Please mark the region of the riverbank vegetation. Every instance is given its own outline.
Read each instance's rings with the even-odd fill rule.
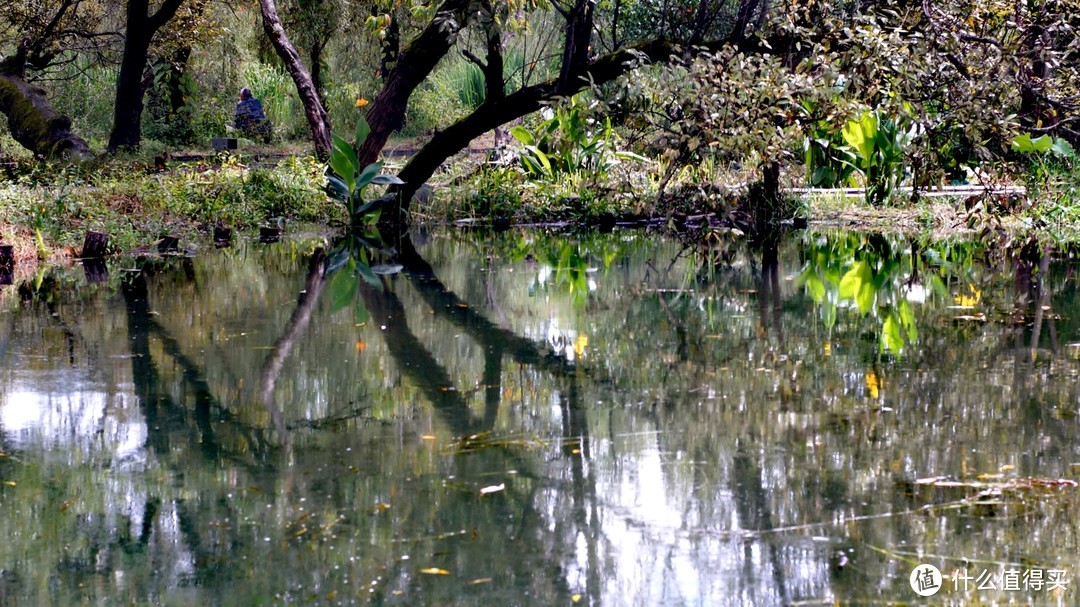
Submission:
[[[382,223],[466,221],[501,226],[542,221],[608,227],[619,222],[749,228],[784,220],[834,217],[843,206],[857,219],[903,216],[914,227],[1080,239],[1080,211],[1075,200],[1078,85],[1076,2],[1040,0],[1021,4],[996,0],[902,1],[607,0],[599,3],[564,0],[343,3],[335,0],[261,0],[258,8],[210,0],[127,1],[120,12],[97,0],[63,0],[57,6],[1,0],[0,109],[8,118],[0,136],[4,168],[0,237],[42,258],[76,246],[84,229],[107,230],[122,251],[163,235],[219,225],[242,228],[285,221],[356,225],[324,192],[334,139],[363,125],[366,136],[351,150],[357,173],[381,159],[389,194],[378,206]],[[209,139],[229,136],[233,96],[243,85],[253,89],[274,125],[275,140],[268,146],[241,139],[238,154],[212,155]],[[956,198],[930,198],[949,184],[972,187]]]

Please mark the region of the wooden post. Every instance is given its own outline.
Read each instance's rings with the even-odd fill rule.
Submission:
[[[177,253],[179,249],[178,244],[178,237],[170,235],[166,235],[158,243],[157,247],[160,254]]]
[[[14,249],[13,245],[0,245],[0,285],[8,285],[13,284],[14,256]]]
[[[88,231],[85,236],[82,252],[80,258],[104,258],[107,251],[109,235],[101,232]]]
[[[264,226],[260,228],[260,243],[274,243],[280,241],[282,229],[278,227],[268,227]]]
[[[230,246],[232,237],[232,229],[224,226],[214,226],[214,244],[216,248],[222,248]]]
[[[107,265],[104,259],[100,258],[91,258],[82,260],[86,279],[89,284],[99,284],[107,282],[109,275]]]

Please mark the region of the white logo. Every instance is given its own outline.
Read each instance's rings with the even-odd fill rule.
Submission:
[[[922,597],[927,597],[935,595],[942,587],[943,578],[939,569],[932,565],[924,564],[919,564],[912,572],[909,580],[911,586],[915,593]]]

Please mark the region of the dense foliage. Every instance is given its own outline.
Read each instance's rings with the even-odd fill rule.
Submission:
[[[202,148],[210,137],[228,135],[236,90],[249,85],[263,101],[279,142],[311,140],[325,158],[331,151],[329,130],[367,119],[373,132],[356,151],[359,167],[375,163],[393,133],[415,139],[419,152],[400,170],[404,201],[451,156],[490,130],[513,128],[518,140],[516,163],[527,178],[545,174],[571,194],[585,172],[598,190],[623,187],[608,178],[656,196],[699,175],[687,168],[783,166],[788,183],[830,187],[862,187],[873,204],[889,202],[901,184],[922,187],[982,180],[1030,160],[1014,143],[1024,137],[1075,144],[1078,91],[1076,0],[831,1],[763,0],[606,0],[596,3],[572,0],[401,2],[346,3],[329,0],[262,1],[264,11],[214,0],[177,0],[141,8],[153,29],[138,93],[118,92],[132,44],[129,17],[140,2],[125,2],[126,13],[105,0],[64,0],[54,7],[17,0],[0,0],[1,76],[28,80],[95,147],[141,144],[151,154],[183,146]],[[618,145],[653,160],[635,164],[643,176],[634,183],[588,150],[614,148]],[[571,100],[585,89],[588,112],[577,135],[556,142],[552,117],[579,115]],[[128,133],[120,122],[145,104],[136,133]],[[280,37],[268,28],[266,6],[281,11]],[[2,102],[14,134],[27,118]],[[502,129],[496,142],[513,142]]]

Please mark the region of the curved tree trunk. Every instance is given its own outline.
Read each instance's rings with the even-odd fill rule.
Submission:
[[[395,66],[386,77],[384,86],[372,103],[366,118],[371,130],[357,154],[362,167],[375,161],[392,133],[400,127],[405,114],[409,97],[450,50],[460,29],[465,23],[470,2],[466,0],[446,0],[441,6],[429,25],[402,51]]]
[[[293,80],[304,109],[312,134],[316,154],[321,158],[329,157],[332,144],[330,121],[327,113],[319,97],[318,91],[298,52],[288,37],[280,20],[274,0],[259,0],[264,31],[275,50],[284,63],[288,72]]]
[[[44,90],[28,83],[22,78],[12,74],[0,73],[0,112],[8,116],[8,127],[14,139],[28,149],[40,156],[81,160],[88,158],[92,155],[86,142],[71,131],[71,119],[54,111],[45,96]]]
[[[450,126],[437,132],[409,161],[398,175],[406,184],[396,188],[398,206],[390,205],[382,212],[382,224],[389,226],[402,225],[407,222],[407,212],[413,195],[447,159],[466,148],[473,139],[501,125],[539,110],[543,104],[580,91],[591,83],[600,84],[610,81],[628,72],[643,60],[661,62],[678,53],[679,49],[672,43],[660,40],[646,43],[612,53],[593,61],[582,71],[588,74],[588,78],[569,79],[560,76],[546,82],[523,88],[509,95],[487,99],[479,108]]]

